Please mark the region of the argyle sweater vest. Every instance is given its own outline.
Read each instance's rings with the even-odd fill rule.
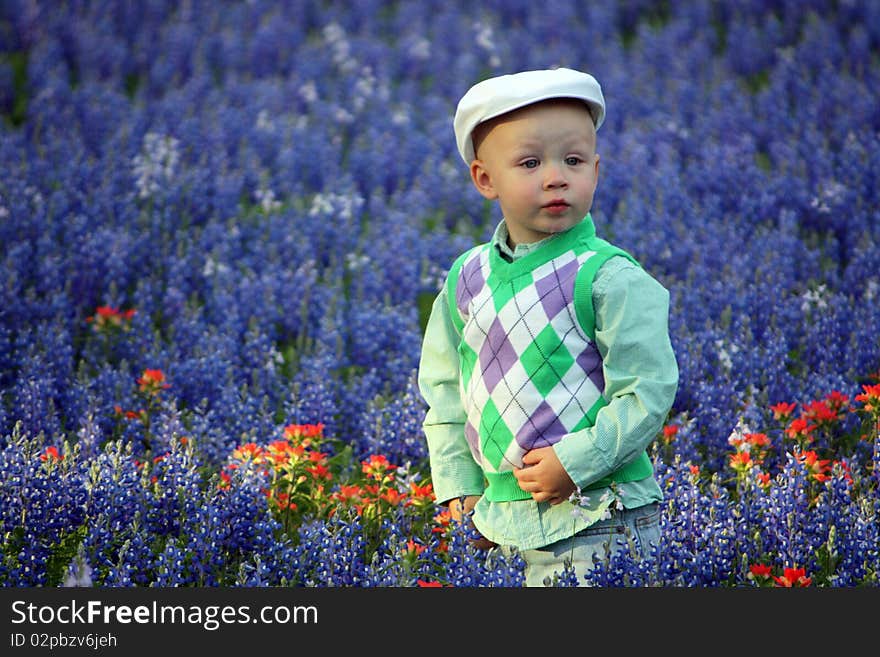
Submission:
[[[581,222],[537,250],[512,262],[505,261],[490,243],[479,245],[461,255],[450,270],[448,295],[452,319],[459,333],[460,393],[466,416],[465,435],[475,460],[481,465],[488,485],[485,494],[490,501],[512,501],[532,497],[520,488],[512,473],[528,450],[556,444],[564,435],[593,425],[600,409],[606,405],[601,355],[594,341],[592,281],[597,270],[610,257],[620,255],[636,262],[629,254],[597,237],[590,215]],[[645,452],[589,489],[607,486],[613,481],[633,481],[652,475],[654,470]]]

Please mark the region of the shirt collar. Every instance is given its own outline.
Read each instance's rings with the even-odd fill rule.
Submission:
[[[556,233],[534,243],[521,243],[516,245],[514,249],[511,249],[508,243],[509,233],[505,221],[501,220],[497,226],[492,237],[492,243],[502,256],[505,259],[512,262],[535,251],[538,248],[557,237]]]

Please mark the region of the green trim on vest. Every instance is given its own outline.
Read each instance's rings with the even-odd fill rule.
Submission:
[[[596,273],[611,257],[618,256],[624,257],[636,265],[641,266],[636,259],[624,250],[610,244],[604,240],[595,237],[590,240],[590,248],[597,253],[587,260],[581,268],[578,273],[574,289],[574,298],[575,312],[579,322],[585,334],[591,341],[595,341],[595,317],[592,296],[592,285]]]
[[[621,483],[641,480],[653,475],[653,465],[646,451],[643,450],[634,460],[619,468],[608,476],[595,482],[583,489],[586,490],[593,490],[610,486],[613,483]]]
[[[571,250],[578,244],[589,245],[590,240],[595,238],[595,228],[589,213],[581,222],[562,232],[557,234],[540,247],[510,262],[504,259],[497,248],[490,249],[489,262],[493,275],[500,281],[508,281],[521,275],[532,271],[538,266],[542,265]]]
[[[450,316],[454,326],[460,335],[465,324],[457,307],[457,284],[461,269],[464,263],[472,252],[479,249],[489,248],[490,243],[473,246],[456,258],[451,267],[447,276],[446,287],[447,285],[447,300],[450,312]]]
[[[526,500],[531,498],[531,494],[521,489],[512,470],[499,473],[488,472],[484,474],[488,485],[484,493],[487,499],[493,502]],[[653,465],[646,451],[642,451],[634,460],[623,466],[608,476],[598,480],[582,490],[595,490],[608,487],[613,483],[622,483],[642,480],[653,475]]]
[[[531,494],[523,490],[519,485],[512,471],[506,471],[501,473],[487,472],[484,473],[488,485],[484,493],[487,499],[494,502],[517,501],[531,499]]]

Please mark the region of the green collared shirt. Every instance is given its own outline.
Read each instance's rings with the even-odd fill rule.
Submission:
[[[582,489],[609,475],[646,448],[659,432],[673,403],[678,381],[678,369],[668,333],[669,292],[641,268],[626,259],[617,256],[604,263],[595,276],[592,293],[596,321],[595,340],[603,360],[606,406],[600,410],[594,426],[565,435],[553,448],[572,481]],[[432,481],[437,501],[444,503],[461,496],[482,495],[485,487],[482,470],[472,455],[464,434],[465,415],[460,398],[458,345],[459,337],[451,320],[445,285],[434,302],[424,335],[418,379],[420,390],[428,406],[423,426],[429,449]],[[510,502],[491,502],[482,496],[474,509],[473,524],[486,538],[501,545],[512,545],[522,550],[537,548],[565,538],[603,518],[614,498],[609,488],[590,490],[577,507],[568,501],[555,505],[530,499]],[[662,500],[662,492],[653,476],[642,480],[616,484],[617,496],[627,509]],[[545,246],[555,235],[532,244],[518,244],[512,251],[507,243],[507,226],[502,220],[493,235],[492,243],[506,259],[514,260]]]

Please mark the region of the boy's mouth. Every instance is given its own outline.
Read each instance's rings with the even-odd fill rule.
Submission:
[[[561,213],[567,210],[569,206],[567,202],[561,199],[554,199],[542,207],[550,213]]]

